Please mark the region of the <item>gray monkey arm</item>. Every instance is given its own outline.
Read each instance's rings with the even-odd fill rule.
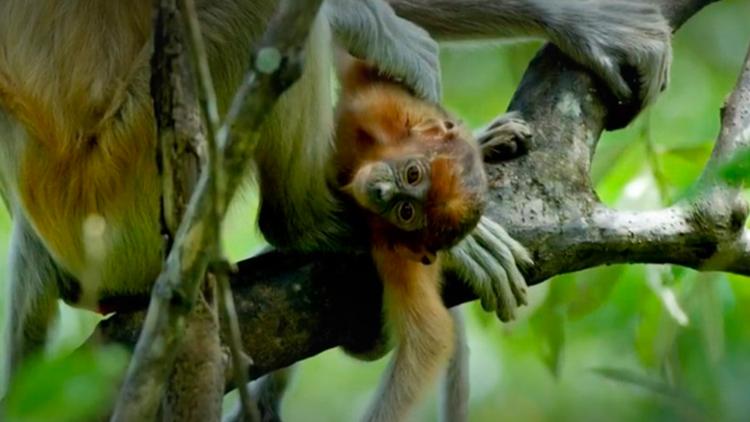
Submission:
[[[398,17],[390,6],[382,0],[328,0],[322,5],[336,37],[350,53],[377,65],[381,72],[397,80],[401,80],[421,97],[437,103],[441,96],[438,45],[425,30],[407,20]]]
[[[618,98],[624,100],[634,97],[640,109],[652,102],[668,83],[671,60],[671,29],[662,14],[658,4],[644,0],[449,0],[388,0],[398,14],[425,28],[437,39],[450,40],[527,36],[547,38],[575,60],[593,71],[604,80]],[[621,72],[626,68],[634,69],[636,73],[629,85]]]

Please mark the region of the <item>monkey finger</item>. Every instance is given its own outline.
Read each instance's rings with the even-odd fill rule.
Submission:
[[[515,141],[521,143],[528,140],[532,135],[531,129],[524,121],[515,119],[502,122],[500,125],[493,125],[482,133],[478,138],[479,144],[483,146],[490,143],[498,143],[511,141]]]
[[[508,233],[503,226],[490,218],[485,216],[482,216],[478,225],[482,226],[490,233],[492,233],[492,238],[496,238],[501,243],[508,246],[512,253],[517,265],[524,267],[533,265],[533,261],[525,247]]]
[[[621,74],[621,69],[618,63],[614,61],[612,57],[603,52],[600,52],[591,56],[595,58],[592,64],[592,68],[607,84],[617,98],[623,101],[631,99],[633,94],[629,86]]]
[[[531,137],[531,129],[524,123],[518,123],[514,121],[510,121],[501,126],[489,129],[482,134],[478,140],[482,153],[483,161],[489,163],[496,163],[512,159],[524,154],[529,148],[528,144]]]
[[[488,125],[487,130],[501,126],[502,126],[511,122],[516,122],[522,124],[526,124],[525,120],[518,111],[510,111],[503,114],[495,119]]]
[[[499,318],[504,321],[512,320],[515,316],[515,310],[518,306],[510,285],[506,268],[498,263],[494,256],[477,241],[477,236],[472,234],[467,240],[471,246],[471,250],[476,260],[484,269],[490,280],[489,286],[497,304],[496,312]]]
[[[436,41],[425,30],[409,21],[397,17],[392,28],[386,28],[390,34],[394,45],[410,45],[409,49],[392,50],[388,52],[401,57],[385,61],[394,63],[392,73],[396,76],[400,76],[406,83],[420,97],[433,102],[439,102],[441,95],[439,52],[439,47]]]
[[[438,103],[442,97],[439,75],[437,77],[433,77],[434,73],[432,70],[427,70],[420,78],[409,81],[407,79],[407,85],[414,90],[415,94],[419,97],[434,103]]]
[[[518,303],[525,305],[527,304],[527,285],[524,277],[518,268],[532,266],[533,262],[530,257],[526,248],[510,236],[504,228],[499,224],[486,217],[482,217],[476,230],[481,235],[477,237],[484,243],[484,247],[492,252],[497,256],[497,260],[501,263],[508,273],[511,287]]]
[[[467,251],[472,247],[464,241],[449,251],[446,264],[471,286],[471,287],[478,296],[483,309],[488,312],[494,312],[497,308],[496,297],[492,294],[484,294],[484,292],[490,291],[490,281],[485,271]]]
[[[509,286],[513,294],[516,301],[519,305],[527,305],[527,288],[525,280],[522,274],[517,267],[517,263],[510,249],[504,244],[490,248],[488,244],[482,245],[483,241],[487,238],[491,238],[493,234],[489,233],[486,225],[481,225],[476,228],[483,235],[478,237],[478,242],[492,253],[497,261],[505,269],[509,282]]]
[[[666,88],[669,77],[669,70],[671,63],[671,47],[666,42],[664,49],[655,47],[651,55],[650,60],[642,62],[640,71],[642,95],[641,100],[642,108],[653,102],[660,93]]]
[[[467,262],[470,262],[475,271],[466,280],[470,285],[479,298],[483,309],[488,312],[496,312],[498,308],[502,306],[499,302],[493,283],[492,277],[483,264],[480,252],[477,250],[478,246],[470,237],[464,240],[464,244],[461,252],[466,254]]]
[[[426,86],[429,90],[423,97],[423,98],[436,103],[439,103],[442,97],[441,70],[438,53],[439,47],[437,43],[431,38],[427,38],[427,43],[420,52],[420,56],[426,70],[420,74],[424,77]]]

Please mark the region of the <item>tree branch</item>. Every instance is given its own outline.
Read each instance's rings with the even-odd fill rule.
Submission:
[[[491,184],[491,204],[487,214],[502,225],[531,251],[536,265],[525,272],[529,284],[540,283],[555,275],[610,263],[673,263],[699,269],[723,270],[750,275],[750,237],[744,227],[748,209],[731,188],[711,179],[697,196],[663,210],[643,212],[618,211],[607,208],[597,199],[589,175],[591,160],[603,127],[617,110],[606,106],[614,103],[610,94],[585,70],[562,55],[554,46],[545,46],[529,66],[509,109],[519,111],[535,130],[528,154],[512,161],[486,166]],[[245,350],[253,357],[252,378],[340,345],[362,350],[375,343],[380,334],[381,288],[368,256],[316,255],[296,255],[273,252],[241,262],[233,283]],[[723,127],[713,155],[722,160],[749,141],[750,127],[750,63],[746,63],[737,88],[725,107]],[[137,330],[137,315],[118,315],[102,324],[103,331],[109,338],[129,344]],[[663,9],[675,28],[712,1],[685,0],[661,1]],[[473,295],[454,274],[448,274],[443,297],[449,306],[475,299]]]

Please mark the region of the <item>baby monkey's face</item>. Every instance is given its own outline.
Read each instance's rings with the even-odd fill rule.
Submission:
[[[431,185],[431,160],[423,155],[373,162],[366,164],[357,171],[349,187],[351,194],[359,206],[381,217],[397,228],[407,232],[411,232],[425,228],[427,224],[427,217],[425,213],[425,206],[429,196]]]
[[[454,138],[445,140],[445,144],[421,140],[415,144],[421,146],[422,151],[406,148],[411,143],[406,141],[401,145],[404,149],[384,159],[364,163],[354,174],[350,182],[344,189],[355,200],[358,205],[369,212],[372,234],[381,241],[403,252],[406,256],[427,264],[434,262],[437,252],[452,247],[474,228],[485,207],[486,183],[478,151],[472,139]]]

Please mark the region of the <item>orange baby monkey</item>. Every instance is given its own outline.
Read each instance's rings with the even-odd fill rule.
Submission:
[[[342,88],[337,110],[336,155],[337,182],[365,213],[371,239],[371,254],[384,286],[384,303],[387,323],[395,336],[396,348],[394,356],[365,421],[403,421],[424,390],[434,383],[449,361],[454,345],[453,321],[441,298],[441,252],[456,244],[476,226],[485,207],[487,186],[478,146],[468,130],[438,106],[417,98],[401,85],[380,75],[363,62],[340,53],[338,64]]]

